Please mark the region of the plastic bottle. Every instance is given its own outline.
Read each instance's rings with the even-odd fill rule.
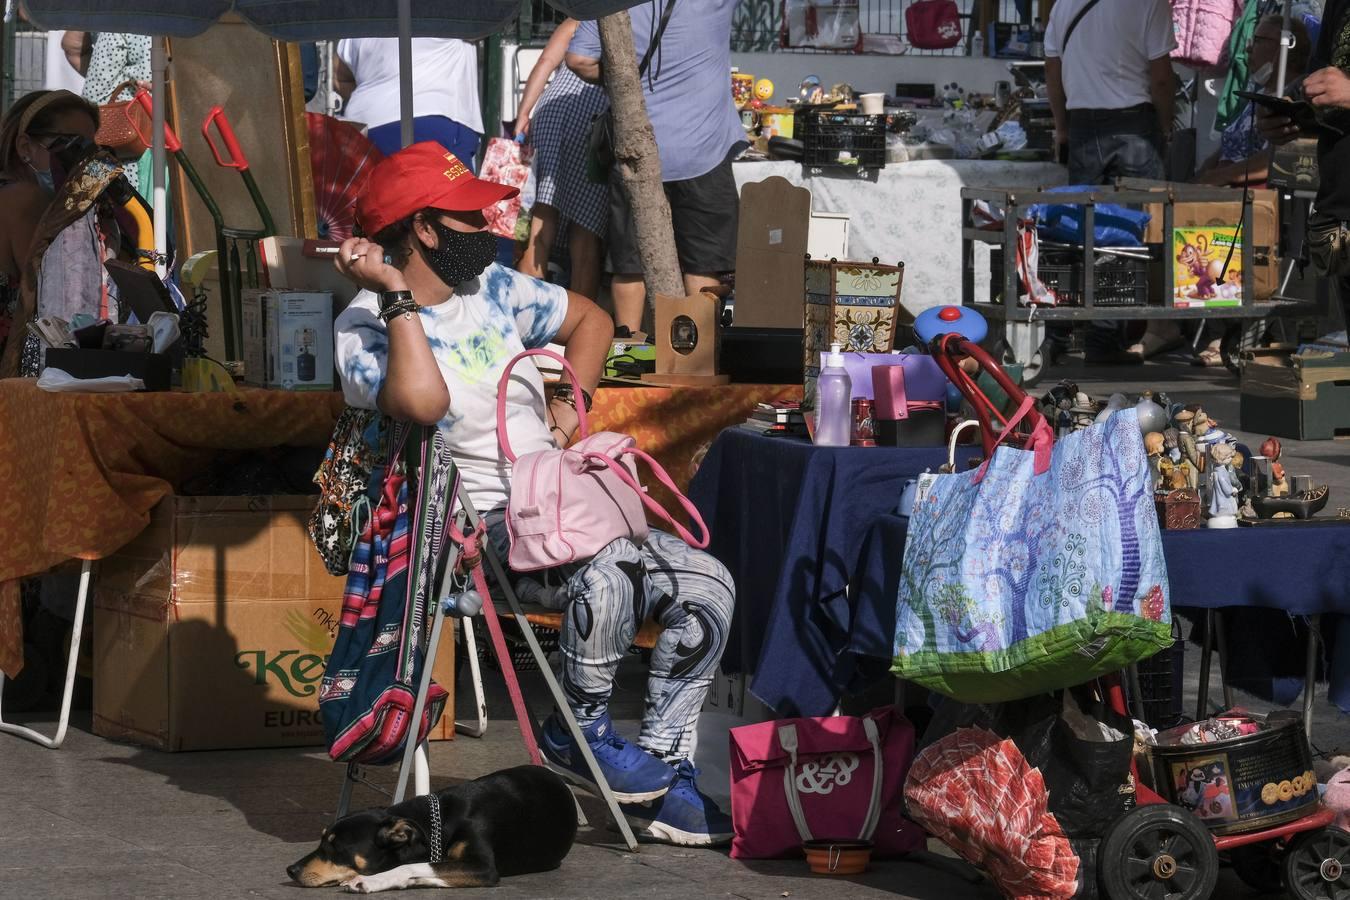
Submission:
[[[814,438],[815,445],[840,447],[849,445],[851,437],[851,380],[844,366],[841,343],[833,343],[817,382],[817,419]]]
[[[971,45],[971,56],[977,58],[983,58],[985,55],[985,40],[982,32],[977,31],[972,38]]]

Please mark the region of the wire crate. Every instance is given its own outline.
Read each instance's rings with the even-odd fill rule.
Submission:
[[[1130,256],[1112,255],[1104,247],[1092,268],[1094,283],[1094,302],[1097,307],[1130,307],[1147,305],[1149,292],[1149,261]],[[1054,292],[1063,306],[1083,306],[1085,289],[1085,265],[1081,248],[1058,249],[1042,246],[1039,252],[1038,276],[1045,286]],[[1003,248],[997,246],[990,251],[991,297],[997,297],[1003,292]]]
[[[862,173],[883,169],[886,164],[886,117],[882,115],[866,115],[854,112],[825,110],[801,111],[795,116],[794,135],[803,142],[803,165],[810,170],[849,169]]]

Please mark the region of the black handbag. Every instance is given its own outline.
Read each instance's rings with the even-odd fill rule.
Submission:
[[[608,108],[592,117],[588,138],[587,177],[592,183],[603,184],[608,183],[609,173],[615,163],[612,111]],[[646,75],[655,52],[659,45],[672,13],[676,0],[667,0],[659,24],[651,42],[639,64],[638,73],[640,79]]]

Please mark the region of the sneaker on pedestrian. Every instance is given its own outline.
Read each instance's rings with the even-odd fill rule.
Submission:
[[[676,776],[669,789],[662,797],[648,803],[625,805],[624,811],[640,838],[656,842],[685,846],[708,847],[728,844],[734,835],[731,818],[721,811],[715,802],[697,789],[696,778],[699,771],[686,759],[674,769]]]
[[[658,799],[666,793],[676,778],[675,770],[625,739],[614,730],[611,718],[607,715],[583,728],[582,734],[596,759],[599,768],[615,797],[620,803],[638,803]],[[580,786],[599,795],[599,790],[581,751],[564,723],[555,715],[549,718],[542,730],[541,750],[547,767]]]

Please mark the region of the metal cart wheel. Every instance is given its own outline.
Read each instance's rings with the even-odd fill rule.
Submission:
[[[1284,861],[1285,889],[1296,900],[1350,900],[1350,833],[1334,826],[1302,835],[1291,844]]]
[[[1236,875],[1248,886],[1260,893],[1269,894],[1277,894],[1283,890],[1283,871],[1284,857],[1277,842],[1271,841],[1258,844],[1238,847],[1231,851],[1232,866]]]
[[[1205,900],[1211,896],[1218,876],[1218,855],[1211,835],[1194,816],[1171,804],[1155,804],[1135,808],[1119,819],[1107,834],[1099,854],[1102,895],[1110,900]]]

